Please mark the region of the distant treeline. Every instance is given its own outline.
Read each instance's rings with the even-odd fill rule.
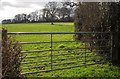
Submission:
[[[44,7],[42,10],[37,10],[28,14],[22,13],[23,14],[18,14],[14,16],[14,19],[6,19],[2,21],[3,24],[12,23],[27,23],[42,22],[72,22],[74,17],[74,10],[75,10],[73,6],[72,4],[71,6],[71,2],[58,2],[52,1],[54,2],[48,2]]]

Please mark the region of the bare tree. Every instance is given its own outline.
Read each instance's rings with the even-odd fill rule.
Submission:
[[[59,8],[58,4],[59,6],[58,2],[52,1],[54,2],[49,2],[45,5],[45,9],[44,10],[46,14],[47,18],[49,16],[50,21],[51,19],[51,23],[53,26],[54,23],[53,22],[56,18],[56,14],[58,10],[58,6]]]
[[[21,21],[22,23],[26,23],[27,21],[27,14],[23,14],[25,13],[21,14]]]
[[[38,21],[41,22],[39,21],[43,21],[43,10],[37,10]]]
[[[27,22],[27,14],[21,13],[23,14],[19,14],[15,15],[14,19],[16,23],[23,23]]]
[[[15,15],[14,20],[15,18],[15,22],[18,22],[16,23],[20,22],[20,14],[16,14],[18,15]]]
[[[43,16],[43,21],[49,21],[49,13],[48,9],[44,8],[43,11],[42,18]]]
[[[38,11],[34,11],[36,12],[31,12],[28,17],[30,22],[37,22],[39,19]]]
[[[63,3],[62,1],[58,10],[57,15],[59,18],[59,20],[64,21],[68,21],[72,20],[73,15],[72,17],[73,13],[73,7],[69,6],[71,5],[71,2],[65,1]]]

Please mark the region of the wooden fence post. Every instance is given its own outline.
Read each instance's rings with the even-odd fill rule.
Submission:
[[[2,29],[2,45],[3,47],[7,46],[7,30],[6,29]]]

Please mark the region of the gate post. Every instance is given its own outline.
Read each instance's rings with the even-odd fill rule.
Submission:
[[[113,32],[112,35],[112,64],[115,65],[120,65],[120,42],[119,44],[120,41],[119,36],[120,38],[120,34],[117,30],[117,32]]]
[[[7,46],[7,30],[3,28],[2,31],[2,45],[3,47]]]
[[[120,42],[119,44],[120,40],[119,37],[120,39],[120,26],[119,28],[120,24],[119,18],[120,18],[119,14],[120,8],[119,10],[119,5],[115,3],[114,3],[110,6],[112,6],[112,7],[111,11],[112,9],[111,16],[112,16],[111,20],[112,28],[111,26],[112,38],[112,43],[113,41],[112,46],[112,64],[115,65],[119,65],[120,67]]]

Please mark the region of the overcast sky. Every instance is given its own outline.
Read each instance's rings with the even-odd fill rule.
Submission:
[[[65,0],[0,0],[0,21],[4,19],[10,19],[15,18],[13,17],[17,14],[26,13],[27,14],[36,10],[38,10],[42,9],[45,5],[47,3],[50,1],[67,1]],[[70,0],[72,1],[86,1],[84,2],[89,1],[94,1],[92,2],[97,1],[101,1],[101,0]],[[107,2],[112,1],[117,1],[115,0],[106,0],[105,1],[109,1]],[[120,0],[116,0],[119,1],[120,1]],[[71,1],[69,0],[67,0],[69,1]],[[102,0],[103,2],[104,0]]]
[[[16,14],[25,13],[27,14],[36,10],[39,10],[43,8],[47,2],[52,1],[64,1],[62,0],[0,0],[0,21],[4,19],[10,19],[14,18],[14,17]]]

